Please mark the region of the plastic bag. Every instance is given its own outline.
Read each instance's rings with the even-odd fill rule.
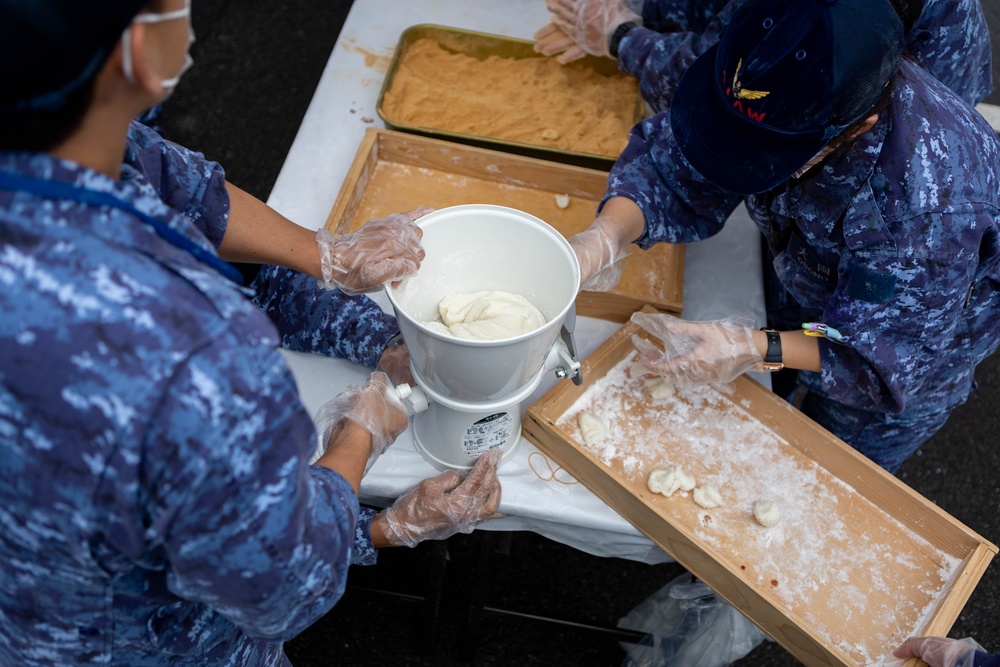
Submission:
[[[676,578],[638,605],[619,621],[617,626],[649,633],[637,644],[622,644],[627,653],[622,667],[723,667],[743,657],[766,639],[767,635],[704,584],[688,573]]]

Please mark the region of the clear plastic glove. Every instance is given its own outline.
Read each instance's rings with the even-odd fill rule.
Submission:
[[[616,285],[621,276],[624,266],[623,260],[631,253],[631,242],[621,223],[617,219],[602,213],[588,229],[570,238],[569,242],[579,260],[581,275],[581,289],[592,291],[607,291]]]
[[[394,385],[408,384],[412,387],[417,384],[410,367],[410,356],[407,347],[400,336],[395,336],[387,345],[380,356],[378,364],[378,369],[386,373]]]
[[[354,232],[336,238],[325,229],[318,230],[316,236],[319,247],[323,280],[318,283],[325,289],[339,288],[346,294],[353,295],[376,291],[385,283],[397,281],[415,274],[424,256],[421,244],[422,231],[414,222],[434,209],[420,208],[404,213],[397,213],[370,221]]]
[[[892,653],[895,657],[903,660],[916,657],[923,659],[931,667],[972,667],[976,651],[986,651],[976,641],[969,637],[959,640],[940,637],[911,637]]]
[[[450,471],[425,480],[398,498],[392,506],[385,511],[385,535],[392,544],[412,547],[426,539],[441,540],[458,533],[471,533],[478,524],[500,516],[497,512],[501,498],[501,487],[496,471],[502,454],[501,450],[493,450],[480,456],[475,465],[464,480],[457,471]]]
[[[610,57],[609,42],[612,35],[619,25],[630,22],[641,23],[641,16],[631,9],[625,0],[547,0],[546,5],[552,15],[550,24],[537,31],[534,36],[536,40],[535,51],[547,55],[562,54],[556,59],[562,63],[566,63],[588,54]]]
[[[372,449],[365,468],[365,474],[378,458],[407,427],[408,418],[403,406],[388,376],[382,372],[373,372],[363,386],[351,385],[320,408],[314,420],[318,434],[317,458],[325,453],[331,436],[339,427],[345,419],[350,420],[372,435]]]
[[[641,313],[632,314],[630,320],[663,342],[663,351],[649,341],[633,334],[632,341],[640,353],[639,361],[633,367],[633,374],[659,374],[676,387],[710,383],[727,383],[754,367],[762,365],[763,360],[753,340],[754,322],[752,318],[735,316],[716,321],[690,322],[669,315]]]

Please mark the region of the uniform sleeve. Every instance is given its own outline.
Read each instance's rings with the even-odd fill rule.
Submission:
[[[394,317],[384,312],[378,304],[365,295],[349,296],[338,290],[324,290],[318,286],[315,279],[306,274],[275,266],[262,266],[253,284],[254,301],[270,318],[280,332],[282,347],[293,351],[306,352],[346,359],[373,369],[377,367],[379,359],[388,341],[400,331]]]
[[[346,479],[331,470],[306,464],[315,444],[314,426],[298,398],[294,380],[276,349],[251,347],[232,336],[223,336],[180,366],[156,415],[155,426],[147,442],[142,486],[150,521],[146,534],[152,548],[161,551],[167,564],[167,584],[172,593],[184,599],[205,604],[254,637],[288,639],[327,612],[343,594],[359,511],[358,499]]]
[[[643,25],[658,32],[703,31],[708,24],[732,0],[645,0],[642,4],[641,12]]]
[[[612,197],[625,197],[635,202],[643,212],[645,219],[645,233],[635,242],[645,250],[659,242],[690,243],[708,238],[720,231],[729,215],[741,201],[740,196],[724,191],[709,183],[688,165],[682,156],[671,131],[668,114],[661,113],[642,121],[633,128],[629,143],[611,170],[603,203]]]
[[[938,382],[942,359],[953,353],[953,341],[964,336],[962,309],[976,270],[976,256],[937,258],[877,255],[869,257],[853,257],[838,269],[838,285],[826,309],[825,321],[850,339],[850,347],[823,341],[821,347],[822,385],[824,393],[847,404],[896,414],[911,406],[910,397],[925,392],[930,382]],[[976,223],[969,218],[970,229],[976,229]]]
[[[351,557],[351,564],[367,566],[377,564],[377,550],[372,542],[370,532],[371,524],[377,513],[375,509],[367,507],[362,507],[356,524],[354,542]]]
[[[229,196],[225,186],[225,172],[217,162],[207,160],[203,154],[188,149],[165,139],[152,129],[138,122],[130,124],[126,160],[131,166],[142,172],[167,205],[187,216],[217,249],[220,245],[227,225],[230,206]]]
[[[655,112],[661,112],[669,108],[674,91],[684,73],[697,58],[718,42],[721,33],[738,7],[743,4],[745,0],[734,0],[727,3],[715,3],[719,6],[709,13],[700,13],[694,16],[686,15],[678,25],[682,29],[669,32],[659,32],[656,26],[664,26],[664,16],[659,16],[652,22],[646,19],[647,9],[643,9],[644,27],[632,29],[621,40],[618,53],[620,69],[638,79],[642,96]]]
[[[1000,667],[1000,654],[993,654],[991,655],[981,651],[976,651],[974,658],[973,667]]]
[[[988,26],[979,0],[927,0],[923,10],[907,38],[907,51],[926,70],[972,106],[981,102],[992,92],[992,51]]]

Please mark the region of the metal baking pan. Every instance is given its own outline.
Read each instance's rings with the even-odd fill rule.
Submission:
[[[419,24],[407,28],[400,37],[381,89],[376,109],[387,128],[535,157],[576,165],[607,170],[618,155],[603,155],[590,152],[570,150],[539,144],[518,142],[481,135],[464,133],[448,127],[413,126],[387,112],[384,103],[396,79],[412,45],[419,40],[427,38],[434,40],[446,51],[463,54],[484,60],[491,56],[514,59],[545,58],[533,51],[532,41],[431,24]],[[580,68],[588,68],[606,77],[627,77],[618,70],[616,62],[610,59],[587,56],[573,64]],[[633,117],[626,119],[630,127],[645,116],[645,106],[640,94],[638,82],[634,83]]]

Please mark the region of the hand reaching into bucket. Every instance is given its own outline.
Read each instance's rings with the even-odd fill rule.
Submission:
[[[762,364],[763,360],[753,337],[754,323],[751,318],[735,316],[716,321],[690,322],[668,315],[639,312],[632,315],[631,321],[662,341],[664,350],[634,334],[632,339],[641,356],[633,368],[633,374],[655,373],[666,378],[667,382],[675,386],[687,386],[714,382],[723,383],[730,382],[743,373]]]
[[[473,468],[464,479],[457,471],[450,471],[425,480],[397,499],[393,505],[378,515],[373,526],[373,540],[375,536],[376,525],[380,526],[388,544],[412,547],[427,539],[441,540],[458,533],[471,533],[476,526],[488,520],[502,516],[497,513],[501,498],[501,487],[496,471],[502,454],[501,450],[494,450],[480,456]]]
[[[434,209],[419,208],[405,213],[397,213],[370,221],[355,232],[334,238],[326,229],[317,230],[316,239],[319,247],[323,280],[318,284],[327,289],[339,288],[347,294],[352,295],[376,291],[384,284],[400,280],[416,273],[425,254],[421,246],[422,231],[414,222]]]
[[[535,33],[536,45],[534,50],[547,56],[562,52],[557,60],[564,64],[582,57],[586,54],[611,57],[609,46],[611,36],[620,25],[627,23],[641,23],[641,17],[626,6],[625,0],[547,0],[547,7],[552,14],[551,22]]]
[[[378,458],[408,425],[408,418],[401,402],[388,376],[382,372],[373,372],[363,386],[352,385],[321,407],[315,418],[319,439],[319,450],[323,456],[336,440],[347,421],[357,425],[371,436],[371,448],[362,474],[357,476],[357,482],[367,472]]]

